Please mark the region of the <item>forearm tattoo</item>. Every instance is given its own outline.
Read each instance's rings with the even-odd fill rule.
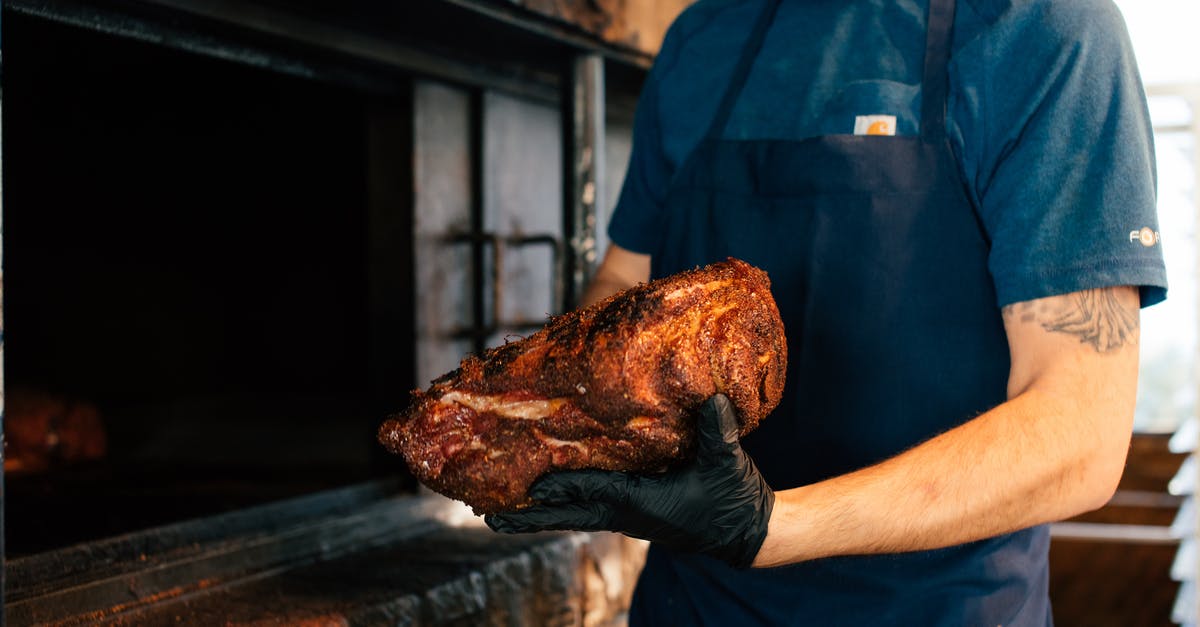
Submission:
[[[1081,343],[1089,344],[1102,353],[1137,343],[1138,325],[1138,314],[1136,308],[1125,305],[1118,299],[1116,290],[1109,288],[1081,291],[1063,296],[1024,302],[1006,306],[1002,312],[1006,320],[1037,324],[1047,331],[1068,334],[1078,337]]]

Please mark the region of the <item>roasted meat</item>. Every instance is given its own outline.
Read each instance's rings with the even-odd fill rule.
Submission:
[[[9,388],[5,403],[3,472],[14,474],[46,472],[74,465],[103,459],[107,453],[106,431],[99,410],[91,403],[54,394],[38,389],[21,386]]]
[[[766,273],[740,260],[730,260],[633,287],[591,306],[551,319],[546,327],[529,337],[464,359],[458,369],[435,380],[427,391],[416,390],[409,410],[384,422],[378,438],[392,452],[402,455],[417,478],[435,490],[471,505],[478,514],[509,510],[528,504],[527,489],[540,475],[553,470],[589,468],[643,472],[658,471],[692,453],[695,437],[693,410],[715,392],[729,396],[737,411],[743,436],[776,406],[783,390],[787,356],[783,328]]]

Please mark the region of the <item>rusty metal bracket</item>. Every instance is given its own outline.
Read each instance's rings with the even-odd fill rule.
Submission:
[[[564,245],[561,239],[553,234],[515,234],[503,235],[487,231],[472,233],[453,233],[444,238],[443,243],[450,245],[471,245],[473,257],[483,258],[484,247],[490,248],[490,267],[487,273],[490,284],[490,317],[479,316],[469,325],[447,331],[447,337],[455,339],[470,339],[474,341],[478,352],[489,337],[500,331],[529,331],[539,329],[546,324],[546,320],[519,319],[515,320],[504,320],[502,315],[505,290],[503,275],[505,253],[506,249],[530,246],[548,246],[552,252],[551,303],[556,304],[562,301],[565,281],[564,258]],[[483,276],[474,278],[472,297],[482,303],[487,288]]]
[[[605,183],[605,66],[603,58],[594,54],[582,54],[573,59],[564,83],[571,91],[563,97],[564,175],[565,228],[570,240],[570,252],[567,272],[570,279],[563,309],[575,308],[593,277],[597,262],[597,247],[598,209],[607,206]]]

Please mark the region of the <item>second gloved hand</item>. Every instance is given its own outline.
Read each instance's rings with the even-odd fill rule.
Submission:
[[[693,462],[660,475],[644,475],[592,470],[553,473],[538,481],[529,492],[538,504],[519,511],[488,516],[485,521],[493,530],[510,533],[552,530],[618,531],[634,537],[653,541],[678,551],[703,553],[717,558],[739,568],[750,567],[764,540],[774,501],[773,493],[739,444],[737,419],[730,401],[721,394],[709,398],[699,409],[697,457]]]

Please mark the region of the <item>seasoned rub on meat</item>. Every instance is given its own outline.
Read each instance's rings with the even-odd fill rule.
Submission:
[[[464,359],[458,369],[435,380],[427,391],[414,391],[410,408],[381,425],[378,438],[389,451],[403,456],[416,478],[435,490],[471,505],[478,514],[516,509],[529,503],[527,488],[540,476],[552,470],[591,468],[640,472],[658,471],[692,453],[695,437],[693,411],[711,394],[727,394],[737,410],[743,436],[776,406],[783,390],[787,358],[784,331],[766,273],[744,262],[732,259],[633,287],[590,306],[549,320],[547,326],[530,337]]]

